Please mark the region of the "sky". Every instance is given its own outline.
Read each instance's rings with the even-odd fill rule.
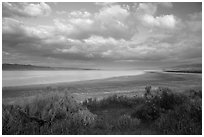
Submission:
[[[31,3],[15,3],[3,2],[2,7],[2,62],[7,63],[28,64],[48,66],[76,67],[83,68],[96,68],[133,69],[151,68],[150,69],[187,64],[202,63],[202,2],[188,3],[180,2],[172,3],[144,3],[122,2],[118,3],[80,2],[75,2]]]

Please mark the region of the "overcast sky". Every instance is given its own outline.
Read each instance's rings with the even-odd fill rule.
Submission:
[[[181,64],[202,63],[202,3],[78,3],[6,3],[4,2],[2,6],[2,49],[3,63],[10,63],[29,64],[49,66],[58,66],[96,68],[152,68],[163,67]]]

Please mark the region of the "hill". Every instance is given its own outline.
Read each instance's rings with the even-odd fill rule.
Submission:
[[[165,72],[176,72],[191,73],[202,73],[202,64],[185,64],[183,65],[175,66],[164,69]]]
[[[56,67],[42,66],[38,66],[27,64],[29,65],[21,64],[2,64],[2,70],[95,70],[97,69],[83,68],[72,68],[60,67]]]

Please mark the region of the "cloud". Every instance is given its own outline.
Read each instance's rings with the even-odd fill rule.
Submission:
[[[200,13],[189,14],[189,18],[186,22],[186,27],[188,27],[191,31],[196,32],[202,32],[202,12],[198,12]]]
[[[48,31],[47,27],[45,28],[42,26],[30,26],[26,25],[22,22],[15,19],[7,18],[3,18],[2,29],[2,34],[3,50],[8,52],[17,53],[24,53],[30,55],[38,55],[43,52],[44,52],[44,49],[49,49],[49,47],[45,46],[44,46],[47,39],[52,39],[51,33],[49,32]]]
[[[98,13],[99,18],[106,19],[108,19],[110,16],[110,18],[114,18],[120,20],[124,20],[129,14],[127,10],[122,8],[120,5],[113,5],[109,7],[105,7],[100,10],[99,15]]]
[[[43,3],[13,3],[3,2],[2,7],[2,16],[5,17],[16,17],[14,16],[23,17],[31,17],[46,16],[50,14],[51,13],[51,9],[49,5],[45,3],[41,2]]]
[[[173,4],[170,2],[161,2],[158,4],[166,8],[173,8]]]
[[[54,23],[57,30],[55,31],[58,33],[60,33],[66,35],[70,35],[72,31],[73,32],[74,31],[74,27],[70,24],[64,25],[66,24],[63,24],[60,20],[56,19],[54,19]]]
[[[73,11],[69,13],[68,16],[68,17],[73,18],[71,17],[76,18],[87,18],[91,16],[91,13],[86,11]]]
[[[62,20],[63,19],[57,19],[59,18],[54,19],[54,23],[57,27],[59,30],[56,31],[61,32],[62,36],[64,34],[72,38],[77,38],[82,39],[87,38],[93,35],[100,35],[106,37],[113,37],[117,39],[126,38],[126,39],[130,38],[132,34],[131,32],[132,28],[129,28],[128,24],[127,24],[129,19],[128,19],[130,14],[127,9],[122,8],[120,5],[110,5],[112,6],[104,7],[98,11],[100,12],[98,12],[93,14],[84,10],[85,11],[73,11],[67,14],[67,18]]]
[[[141,26],[146,27],[151,26],[149,27],[167,28],[171,29],[175,27],[177,22],[176,17],[173,15],[154,16],[157,10],[157,4],[147,3],[139,3],[141,4],[126,5],[122,4],[118,5],[116,4],[103,7],[96,13],[91,13],[84,10],[82,11],[74,11],[67,13],[67,18],[61,19],[54,19],[54,23],[59,30],[55,30],[62,35],[64,34],[72,38],[77,39],[75,38],[82,39],[88,38],[94,35],[99,35],[105,37],[112,37],[116,39],[126,39],[126,40],[130,39],[137,33]],[[132,11],[133,6],[137,10]]]
[[[166,15],[161,15],[159,16],[155,13],[157,13],[158,7],[159,6],[165,7],[172,8],[173,5],[170,3],[141,3],[137,5],[136,4],[136,8],[134,16],[136,21],[138,22],[138,25],[148,27],[153,27],[164,28],[168,29],[168,28],[172,29],[176,27],[178,21],[176,17],[172,14]]]
[[[104,6],[109,6],[115,3],[116,2],[95,2],[95,5]]]
[[[14,38],[21,37],[25,39],[29,37],[30,38],[34,38],[43,39],[49,37],[51,34],[52,33],[48,31],[52,29],[50,26],[50,28],[45,26],[31,26],[24,24],[25,23],[16,19],[10,18],[3,18],[2,23],[2,34],[8,35],[15,36]],[[10,40],[9,38],[8,40]]]
[[[156,13],[157,9],[157,5],[152,3],[140,3],[137,8],[136,12],[138,13],[136,14],[145,14],[154,15]]]
[[[58,15],[67,14],[67,12],[65,11],[56,11],[56,12]]]
[[[177,22],[175,17],[172,15],[166,15],[155,17],[154,17],[151,15],[145,14],[143,17],[143,21],[149,25],[151,25],[153,27],[158,26],[156,27],[169,28],[173,28],[175,27]]]
[[[175,14],[157,15],[157,6],[160,4],[146,3],[142,3],[135,5],[133,5],[135,9],[133,11],[131,5],[125,6],[115,4],[102,7],[99,11],[92,13],[85,10],[78,10],[69,12],[67,11],[64,18],[59,17],[52,20],[54,25],[46,26],[41,25],[33,26],[17,19],[12,18],[14,15],[2,18],[2,34],[3,56],[15,55],[17,54],[35,57],[58,59],[77,61],[93,61],[97,62],[103,60],[116,61],[126,61],[131,63],[135,61],[150,62],[178,61],[202,57],[202,29],[202,13],[190,14],[185,20],[179,19]]]

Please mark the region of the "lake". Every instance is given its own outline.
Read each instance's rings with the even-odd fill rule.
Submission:
[[[16,86],[30,85],[43,84],[55,83],[66,82],[70,82],[88,80],[101,79],[106,78],[122,76],[137,75],[143,74],[144,72],[145,71],[131,70],[68,70],[66,71],[2,71],[2,85],[3,87]]]

